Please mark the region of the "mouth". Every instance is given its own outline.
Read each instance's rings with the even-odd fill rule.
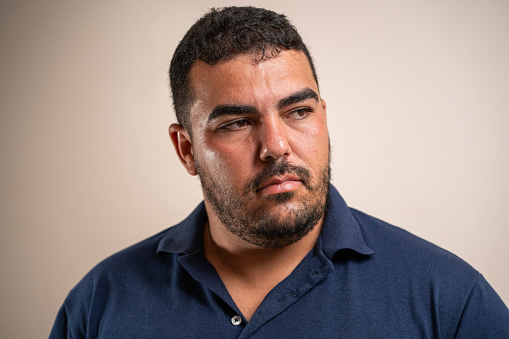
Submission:
[[[302,186],[302,182],[300,178],[294,175],[288,174],[287,175],[281,176],[272,177],[272,178],[262,183],[256,190],[256,192],[265,195],[269,195],[293,191],[297,189]]]

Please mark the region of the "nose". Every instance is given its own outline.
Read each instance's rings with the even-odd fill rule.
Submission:
[[[261,126],[260,141],[261,146],[260,153],[260,157],[262,161],[270,161],[277,160],[283,157],[287,157],[291,153],[291,149],[288,138],[287,131],[283,122],[278,118],[276,118],[266,122]]]

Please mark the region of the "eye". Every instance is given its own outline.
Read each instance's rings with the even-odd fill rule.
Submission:
[[[306,118],[310,115],[309,114],[313,112],[312,109],[308,108],[300,108],[290,112],[289,114],[284,117],[286,118],[290,118],[296,120],[301,120]]]
[[[251,124],[250,123],[248,120],[244,119],[241,119],[230,122],[223,124],[218,127],[219,130],[232,131],[241,129]]]

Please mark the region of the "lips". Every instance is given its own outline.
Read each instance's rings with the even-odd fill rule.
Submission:
[[[296,175],[286,174],[288,175],[273,177],[259,185],[256,191],[267,194],[273,194],[286,192],[291,191],[299,187],[302,183],[299,177],[295,176]]]
[[[244,194],[248,195],[253,193],[263,195],[267,195],[288,192],[302,187],[303,186],[310,190],[310,183],[311,175],[310,170],[303,166],[292,165],[284,157],[280,161],[270,162],[267,165],[263,170],[252,178],[244,187]]]

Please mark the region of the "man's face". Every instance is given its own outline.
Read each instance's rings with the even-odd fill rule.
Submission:
[[[321,100],[310,66],[304,54],[296,51],[283,51],[279,56],[260,62],[256,62],[257,55],[244,54],[211,66],[199,60],[191,70],[191,82],[196,96],[190,111],[192,130],[192,149],[196,171],[200,177],[208,213],[213,213],[229,231],[252,244],[270,248],[285,246],[300,239],[316,226],[324,215],[330,175],[329,144],[324,101]]]

